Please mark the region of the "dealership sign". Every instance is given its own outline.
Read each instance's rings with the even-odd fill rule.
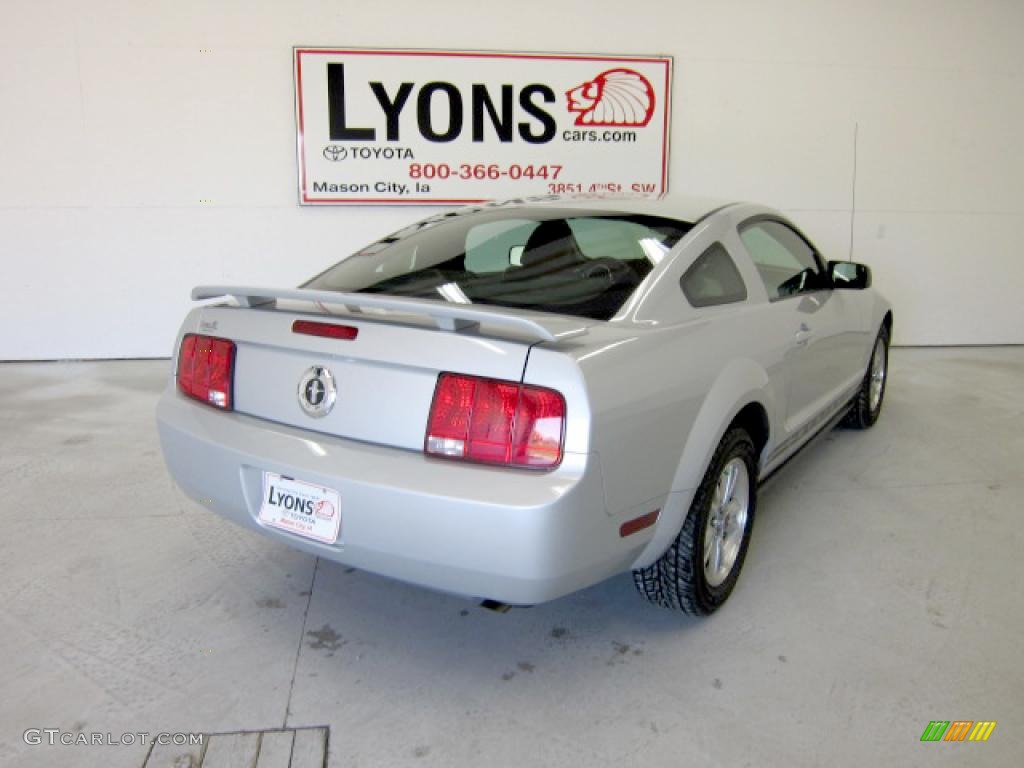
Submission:
[[[300,199],[303,204],[459,204],[491,199],[554,194],[660,194],[666,192],[672,57],[391,50],[295,48],[294,54]]]

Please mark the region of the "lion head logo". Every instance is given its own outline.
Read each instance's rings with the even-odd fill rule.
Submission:
[[[566,92],[569,112],[579,112],[574,125],[581,126],[647,126],[653,114],[655,105],[654,91],[649,81],[641,74],[633,70],[622,68],[616,68],[601,73],[594,78]]]
[[[314,512],[317,517],[324,520],[332,520],[335,514],[335,507],[329,500],[321,500],[315,503]]]

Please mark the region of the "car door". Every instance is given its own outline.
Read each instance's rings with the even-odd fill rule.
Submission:
[[[790,334],[788,359],[790,371],[785,421],[785,429],[789,436],[799,432],[827,414],[836,399],[842,396],[847,376],[845,357],[848,309],[844,307],[844,297],[832,290],[825,266],[810,243],[787,222],[771,217],[756,217],[741,223],[738,233],[764,284],[774,310],[782,312]]]

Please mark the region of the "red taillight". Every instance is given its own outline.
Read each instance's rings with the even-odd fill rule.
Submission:
[[[235,345],[232,341],[200,335],[188,334],[183,339],[179,352],[177,378],[178,387],[184,394],[225,410],[232,410],[232,388]]]
[[[551,468],[561,461],[565,414],[565,401],[561,394],[553,390],[510,382],[446,373],[438,378],[426,433],[425,452],[429,454],[481,462],[523,467]]]
[[[292,326],[292,332],[297,333],[342,340],[354,340],[358,334],[358,328],[350,326],[312,321],[295,320]]]

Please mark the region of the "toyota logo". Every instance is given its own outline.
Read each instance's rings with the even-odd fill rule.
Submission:
[[[313,366],[306,371],[300,380],[298,387],[298,397],[299,403],[304,412],[311,417],[318,418],[325,416],[333,408],[337,393],[334,376],[328,369],[320,366]]]
[[[344,146],[334,145],[327,145],[323,150],[323,156],[328,160],[334,162],[338,162],[345,159],[347,155],[347,150]]]

